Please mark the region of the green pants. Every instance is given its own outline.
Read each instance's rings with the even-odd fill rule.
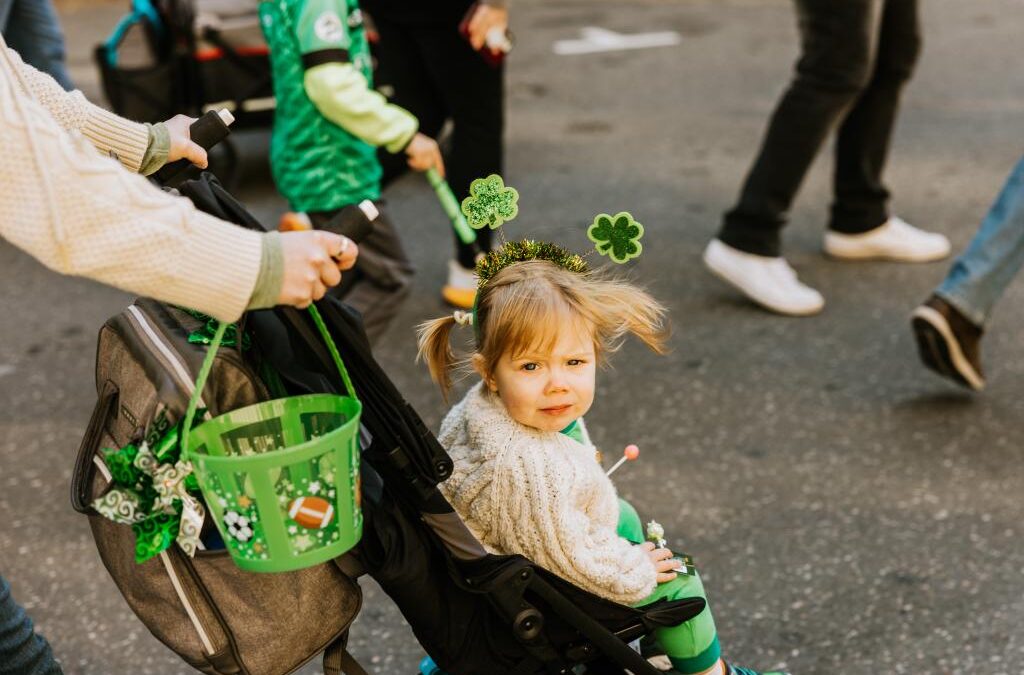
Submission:
[[[704,672],[720,659],[720,649],[715,626],[710,607],[706,606],[702,612],[691,620],[676,626],[656,629],[655,638],[671,660],[674,669],[687,674]],[[662,599],[672,600],[695,597],[706,598],[702,583],[698,575],[691,576],[679,574],[674,580],[658,585],[651,595],[636,604],[640,606]],[[634,507],[620,498],[620,512],[617,534],[632,543],[641,543],[646,539],[642,522]]]

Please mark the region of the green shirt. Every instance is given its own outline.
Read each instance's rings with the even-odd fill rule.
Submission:
[[[581,425],[579,419],[576,419],[559,433],[564,434],[584,445],[584,438]]]
[[[326,211],[363,200],[379,198],[381,170],[374,147],[322,115],[308,95],[303,85],[305,71],[323,59],[348,61],[364,77],[368,87],[372,86],[371,58],[357,0],[264,0],[260,5],[261,23],[270,51],[276,101],[276,110],[271,149],[271,166],[278,188],[295,211]]]

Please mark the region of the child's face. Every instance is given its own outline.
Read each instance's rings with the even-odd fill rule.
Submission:
[[[571,329],[561,330],[551,353],[502,354],[491,376],[485,376],[486,387],[497,393],[511,417],[522,424],[544,431],[559,432],[590,409],[594,397],[596,366],[596,355],[593,337],[587,327],[578,325]]]

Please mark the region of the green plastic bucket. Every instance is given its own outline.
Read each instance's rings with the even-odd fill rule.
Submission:
[[[223,414],[195,428],[191,434],[190,457],[209,510],[237,566],[256,572],[280,572],[307,567],[335,558],[352,548],[360,539],[362,531],[359,485],[359,450],[358,437],[361,403],[353,398],[322,394],[272,400]]]
[[[271,400],[222,414],[182,434],[183,455],[190,460],[208,509],[235,563],[242,569],[257,572],[283,572],[309,567],[337,557],[352,548],[361,538],[363,521],[360,505],[359,461],[360,457],[359,436],[361,404],[355,397],[319,394]],[[183,428],[188,430],[226,324],[220,325],[204,362]],[[355,392],[335,347],[314,306],[309,307],[350,392]]]

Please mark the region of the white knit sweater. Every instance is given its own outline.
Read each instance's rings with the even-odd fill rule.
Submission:
[[[0,170],[0,235],[59,273],[88,277],[125,290],[193,308],[223,320],[235,320],[244,310],[252,294],[260,268],[262,248],[261,235],[224,222],[196,210],[188,200],[164,193],[140,176],[125,170],[137,171],[145,153],[148,136],[144,126],[125,121],[87,102],[80,92],[66,93],[48,76],[26,65],[0,38],[0,144],[4,155]],[[125,167],[103,154],[113,152]]]
[[[518,553],[579,586],[605,598],[624,604],[636,603],[650,594],[656,585],[656,571],[646,552],[616,535],[619,509],[615,488],[595,458],[595,448],[557,432],[542,432],[512,420],[498,397],[487,392],[479,383],[446,416],[438,438],[455,463],[452,476],[439,487],[472,531],[491,552],[506,554]]]

